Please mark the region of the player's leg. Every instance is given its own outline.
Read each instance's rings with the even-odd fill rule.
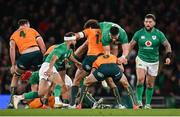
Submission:
[[[80,107],[77,108],[81,108],[82,102],[87,93],[88,89],[89,86],[94,83],[98,81],[95,77],[94,74],[91,73],[90,75],[85,78],[83,85],[81,88],[80,98],[80,102],[79,103]]]
[[[148,72],[146,76],[146,99],[145,108],[149,109],[152,107],[150,106],[152,97],[153,96],[154,88],[155,79],[158,73],[159,63],[158,61],[157,63],[151,64],[148,66],[148,71],[146,72]]]
[[[136,57],[136,68],[137,82],[136,91],[138,99],[139,106],[142,107],[143,106],[142,101],[143,94],[144,90],[144,81],[146,76],[147,70],[147,66],[145,66],[143,61],[138,57]]]
[[[71,106],[75,105],[75,101],[78,93],[80,81],[87,75],[86,71],[84,70],[77,69],[77,70],[75,74],[75,78],[73,80],[73,85],[71,89],[71,95],[70,104]]]
[[[17,92],[17,86],[18,80],[25,71],[26,70],[23,70],[19,68],[16,66],[15,73],[13,75],[11,82],[10,88],[11,96],[10,101],[8,106],[9,110],[11,107],[12,109],[14,105],[13,104],[13,97]]]
[[[128,92],[128,96],[129,96],[132,102],[133,106],[134,109],[138,109],[139,105],[138,107],[138,101],[136,93],[134,93],[134,92],[126,77],[124,74],[123,74],[119,82],[120,82],[127,91]]]
[[[106,81],[108,85],[111,89],[111,91],[113,95],[115,98],[117,105],[117,106],[122,107],[122,101],[120,96],[119,91],[112,78],[108,77],[110,78],[106,79]]]

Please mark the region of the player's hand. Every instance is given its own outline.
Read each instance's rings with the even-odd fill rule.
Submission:
[[[53,74],[53,73],[52,69],[49,68],[44,74],[49,77]]]
[[[165,61],[164,65],[165,63],[165,65],[169,65],[171,62],[170,58],[166,58]]]
[[[77,68],[82,69],[82,64],[80,62],[76,62],[75,64]]]
[[[127,58],[123,56],[122,56],[120,57],[119,57],[117,62],[119,63],[117,64],[127,64],[128,62],[127,63]]]
[[[13,73],[14,75],[15,69],[15,65],[12,65],[10,69],[12,75]]]

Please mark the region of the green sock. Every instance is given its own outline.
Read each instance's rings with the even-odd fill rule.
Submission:
[[[71,97],[70,104],[72,107],[75,103],[75,102],[77,95],[79,87],[77,86],[72,86],[71,93]]]
[[[151,102],[151,101],[153,94],[154,89],[152,88],[147,88],[146,91],[146,104],[150,104]]]
[[[130,85],[127,89],[128,93],[128,95],[130,98],[133,104],[134,105],[138,105],[138,101],[136,93],[135,94],[133,90]]]
[[[24,99],[33,99],[38,97],[38,92],[29,92],[24,94]]]
[[[68,99],[64,99],[63,101],[66,105],[67,103],[68,105],[69,101]]]
[[[115,101],[116,99],[117,104],[121,104],[122,102],[120,96],[119,91],[117,87],[111,89],[114,97],[115,97]]]
[[[84,96],[85,98],[88,90],[88,87],[84,85],[81,87],[80,98],[80,103],[81,105],[84,98]]]
[[[83,104],[85,104],[90,107],[94,106],[93,105],[96,101],[92,96],[91,94],[87,93],[85,97],[84,96]]]
[[[60,85],[56,85],[54,89],[54,95],[55,97],[59,97],[61,94],[62,87]]]
[[[144,89],[144,86],[142,84],[138,84],[140,85],[137,85],[137,91],[138,101],[141,101],[142,103],[142,97]]]

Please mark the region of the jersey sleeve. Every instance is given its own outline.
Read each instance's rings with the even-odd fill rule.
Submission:
[[[137,32],[133,35],[132,39],[137,42],[138,40],[138,32]]]
[[[10,36],[10,40],[14,40],[14,33]]]
[[[95,62],[97,61],[95,61],[92,66],[92,68],[96,68],[97,70],[98,66],[97,63]]]
[[[53,50],[55,55],[59,58],[58,59],[64,54],[64,49],[62,47],[58,47]]]
[[[83,30],[83,32],[86,38],[89,34],[90,32],[90,31],[89,27],[88,29]]]
[[[123,30],[121,31],[120,32],[119,39],[120,43],[124,44],[127,43],[128,43],[128,37],[125,31]]]
[[[163,43],[166,39],[167,41],[167,39],[162,31],[161,33],[160,31],[160,42]]]
[[[107,46],[110,45],[111,41],[110,40],[109,34],[105,33],[102,33],[102,44],[103,46]]]
[[[35,29],[34,29],[32,29],[34,33],[36,38],[41,36],[40,35]]]

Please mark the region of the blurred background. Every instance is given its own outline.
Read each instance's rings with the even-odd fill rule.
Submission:
[[[31,26],[37,30],[42,36],[46,44],[47,48],[51,45],[63,42],[63,35],[67,32],[71,31],[76,32],[83,30],[83,26],[86,21],[91,18],[97,19],[99,22],[104,21],[110,21],[118,24],[125,29],[128,35],[129,41],[130,41],[134,33],[143,26],[143,20],[144,16],[148,13],[152,13],[156,15],[157,19],[157,23],[156,27],[160,29],[164,33],[171,44],[173,51],[173,58],[171,66],[166,66],[163,64],[164,58],[164,48],[162,47],[160,48],[161,60],[159,74],[156,80],[156,84],[152,104],[153,107],[161,108],[168,107],[180,107],[180,38],[180,0],[147,0],[149,1],[141,0],[0,0],[0,23],[0,61],[0,101],[0,106],[4,106],[4,103],[8,103],[7,99],[9,96],[10,83],[11,79],[10,68],[11,67],[9,55],[9,39],[11,34],[18,28],[17,23],[18,19],[22,18],[26,18],[30,20]],[[125,73],[127,76],[129,81],[135,90],[136,78],[135,69],[135,65],[136,47],[131,53],[129,57],[129,64],[125,66]],[[92,94],[97,98],[101,96],[111,99],[110,90],[106,87],[104,87],[98,83],[91,89]],[[18,89],[20,94],[26,91],[26,83],[21,83],[21,81]],[[68,73],[73,80],[74,77],[75,67],[72,67]],[[127,97],[127,94],[123,90],[121,86],[119,86],[121,93],[122,97]],[[77,47],[83,42],[78,42]],[[128,105],[128,100],[123,101]]]

